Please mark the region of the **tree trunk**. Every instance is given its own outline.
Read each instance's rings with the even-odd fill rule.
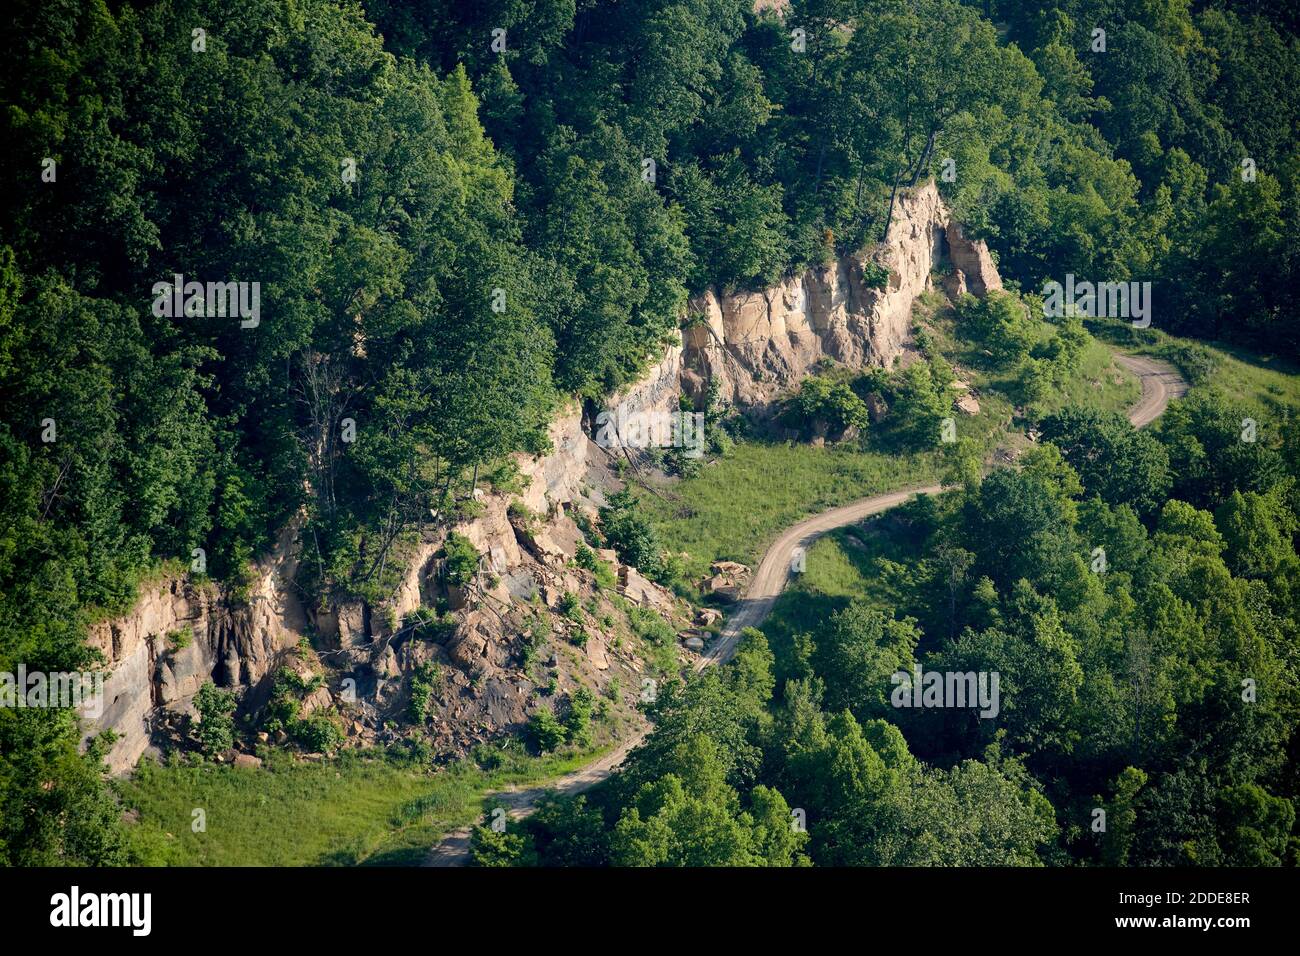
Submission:
[[[903,170],[900,170],[895,176],[891,191],[891,195],[887,213],[881,235],[880,242],[884,243],[887,239],[889,229],[892,222],[892,216],[899,184]]]
[[[911,175],[910,186],[915,186],[923,169],[932,151],[937,132],[937,128],[932,128],[929,134],[926,145],[923,151],[915,169]]]

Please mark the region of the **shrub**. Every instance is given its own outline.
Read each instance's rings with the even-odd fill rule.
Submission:
[[[565,616],[574,621],[582,621],[581,606],[581,602],[578,596],[572,592],[566,591],[561,596],[557,604],[557,609]]]
[[[440,643],[446,639],[456,627],[457,621],[455,615],[449,612],[440,615],[437,610],[423,605],[405,615],[403,627],[409,629],[414,635]]]
[[[531,715],[527,727],[527,734],[532,743],[543,753],[549,752],[560,746],[566,740],[566,729],[550,708],[543,706]]]
[[[947,384],[937,379],[930,363],[918,360],[899,373],[896,398],[891,411],[892,427],[910,444],[916,447],[931,447],[939,443],[940,421],[950,414],[951,403]]]
[[[784,422],[791,427],[797,427],[806,433],[812,430],[817,423],[823,423],[831,433],[841,433],[852,426],[864,430],[869,422],[868,407],[846,382],[823,377],[812,377],[805,380],[797,393],[787,400],[782,416]]]
[[[289,667],[281,667],[275,673],[270,698],[265,710],[265,728],[270,731],[286,728],[296,720],[299,710],[302,695],[320,684],[324,678],[305,679]]]
[[[531,529],[539,519],[538,516],[521,501],[517,499],[512,501],[508,507],[508,516],[516,521],[525,529]]]
[[[1180,343],[1167,341],[1156,350],[1157,355],[1173,363],[1186,377],[1191,385],[1200,385],[1208,381],[1218,366],[1218,360],[1212,352],[1197,343]]]
[[[446,559],[446,576],[448,581],[458,586],[468,585],[474,578],[478,568],[479,554],[471,541],[466,537],[456,532],[452,532],[448,535],[444,548]]]
[[[595,703],[594,695],[587,688],[577,688],[569,698],[567,711],[564,720],[564,724],[568,740],[585,746],[590,740],[590,723]]]
[[[996,289],[981,299],[968,295],[962,297],[958,307],[959,329],[965,330],[971,337],[987,346],[998,363],[1005,367],[1015,366],[1028,354],[1037,337],[1036,329],[1021,301],[1012,293]]]
[[[507,831],[497,832],[489,824],[475,827],[471,833],[470,854],[472,865],[480,867],[529,867],[537,865],[537,853],[530,836],[525,833]],[[486,813],[484,818],[490,822],[492,811]]]
[[[575,556],[575,562],[579,567],[589,571],[594,575],[597,584],[600,588],[608,590],[616,586],[617,581],[615,572],[609,563],[599,558],[593,550],[585,544],[579,543]]]
[[[517,463],[513,457],[507,457],[482,472],[482,478],[489,483],[495,492],[503,494],[520,494],[524,489],[522,478]]]
[[[166,634],[166,640],[171,650],[176,651],[182,650],[189,646],[193,642],[194,636],[193,628],[188,625],[184,627],[170,631]]]
[[[234,741],[234,725],[233,714],[236,708],[234,692],[220,689],[209,681],[203,685],[195,696],[194,704],[201,721],[193,731],[194,740],[205,754],[212,755],[230,748]]]
[[[658,580],[662,572],[662,548],[654,529],[638,511],[630,491],[624,489],[609,498],[609,504],[600,510],[601,524],[606,541],[625,563],[632,565],[651,578]]]
[[[863,265],[863,283],[867,288],[878,289],[883,289],[887,287],[890,275],[889,270],[872,260],[868,260]]]
[[[336,749],[343,743],[344,737],[342,731],[333,719],[325,715],[314,715],[296,722],[293,731],[293,737],[304,750],[314,753],[328,753]]]
[[[408,706],[408,717],[414,723],[422,723],[427,713],[429,697],[439,681],[440,671],[436,663],[426,661],[416,666],[410,681],[411,697]]]
[[[675,639],[675,633],[670,625],[655,612],[644,608],[630,607],[627,612],[628,621],[635,633],[643,639],[655,644],[671,644]]]
[[[1052,367],[1049,361],[1026,357],[1021,363],[1017,371],[1014,389],[1016,400],[1025,405],[1033,405],[1042,401],[1051,394],[1053,383]]]

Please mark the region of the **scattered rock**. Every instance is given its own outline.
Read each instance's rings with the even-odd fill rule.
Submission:
[[[964,414],[969,415],[978,415],[981,409],[977,400],[972,396],[968,394],[962,396],[955,400],[954,404],[956,408]]]
[[[620,570],[620,591],[626,599],[639,606],[662,610],[671,608],[673,601],[671,594],[661,587],[645,578],[633,567],[625,565]]]
[[[702,593],[706,595],[713,595],[723,600],[733,602],[739,599],[750,578],[751,571],[747,566],[733,561],[717,561],[712,566],[713,575],[705,579],[700,586]]]
[[[711,595],[727,602],[733,602],[739,599],[741,591],[740,587],[723,575],[717,575],[702,580],[700,588],[703,595]]]
[[[234,766],[238,768],[260,768],[264,762],[261,759],[253,755],[240,753],[235,756],[234,761]]]
[[[704,627],[710,627],[721,622],[724,617],[723,613],[719,610],[712,608],[700,608],[697,612],[697,621]]]
[[[598,671],[609,670],[610,664],[606,649],[606,641],[603,635],[589,633],[588,639],[584,648],[587,658]]]

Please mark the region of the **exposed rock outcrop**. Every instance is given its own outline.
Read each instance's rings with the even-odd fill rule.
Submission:
[[[86,738],[111,728],[118,736],[106,759],[112,772],[128,769],[150,745],[156,719],[166,712],[175,714],[191,712],[193,695],[209,680],[223,687],[251,687],[264,679],[286,649],[295,645],[305,630],[305,615],[291,584],[296,568],[292,544],[298,527],[286,527],[271,557],[255,566],[253,583],[246,596],[233,596],[217,586],[170,577],[144,588],[130,614],[92,625],[87,641],[102,653],[107,664],[102,713],[82,722]]]
[[[750,580],[752,570],[741,563],[730,561],[720,561],[712,563],[712,574],[700,582],[701,593],[729,602],[738,600]]]
[[[980,296],[1002,284],[985,243],[968,239],[952,218],[932,181],[900,197],[885,241],[868,255],[845,256],[832,263],[808,269],[768,290],[719,296],[711,290],[690,303],[691,320],[685,332],[682,381],[685,391],[698,397],[715,381],[722,401],[751,408],[768,404],[782,388],[804,377],[824,357],[851,367],[889,366],[909,342],[913,301],[931,285],[931,273],[946,260],[954,267],[944,286],[954,296],[968,290]],[[868,282],[866,276],[880,268],[888,274],[881,288]]]
[[[623,388],[608,399],[605,404],[606,411],[617,418],[624,418],[636,414],[671,413],[677,410],[684,349],[681,332],[674,332],[672,339],[664,348],[662,357],[645,371],[636,382]]]
[[[947,224],[946,231],[949,257],[957,276],[964,281],[965,290],[977,296],[984,296],[990,291],[1002,289],[1002,282],[989,250],[983,240],[972,240],[966,237],[963,225],[954,221]]]

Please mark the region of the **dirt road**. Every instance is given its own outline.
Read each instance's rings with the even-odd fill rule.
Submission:
[[[768,616],[789,578],[796,547],[806,551],[817,538],[832,530],[852,524],[903,503],[914,494],[934,494],[941,487],[928,484],[870,497],[814,515],[787,528],[765,552],[742,599],[731,609],[718,641],[694,663],[695,671],[727,660],[732,654],[745,627],[757,627]],[[1140,399],[1128,412],[1135,427],[1143,427],[1158,418],[1166,409],[1170,400],[1186,393],[1188,386],[1172,366],[1154,359],[1115,353],[1115,361],[1138,377],[1143,391]],[[513,819],[529,816],[541,794],[549,789],[566,795],[582,792],[607,778],[645,735],[640,731],[609,754],[545,787],[498,793]],[[431,852],[426,864],[434,866],[460,866],[468,861],[470,828],[462,828],[447,835]]]
[[[567,796],[578,794],[605,780],[622,762],[628,753],[642,741],[647,731],[640,730],[620,743],[618,747],[589,764],[558,779],[543,787],[501,791],[494,794],[507,809],[508,815],[513,819],[522,819],[531,814],[542,795],[548,791]],[[471,828],[464,827],[446,834],[441,842],[432,848],[424,865],[438,867],[464,866],[468,861]]]
[[[857,523],[863,519],[901,504],[915,494],[931,494],[940,491],[940,485],[918,486],[864,499],[814,515],[788,528],[768,549],[754,574],[744,596],[731,610],[718,641],[694,663],[697,671],[716,663],[725,662],[732,654],[741,633],[746,627],[756,627],[767,617],[790,577],[792,563],[798,547],[807,550],[816,539],[833,529]]]
[[[1139,379],[1142,389],[1142,395],[1138,403],[1129,409],[1129,419],[1137,427],[1144,427],[1163,414],[1170,400],[1186,394],[1188,386],[1176,369],[1164,362],[1147,357],[1115,353],[1114,357],[1117,364],[1136,375]]]

